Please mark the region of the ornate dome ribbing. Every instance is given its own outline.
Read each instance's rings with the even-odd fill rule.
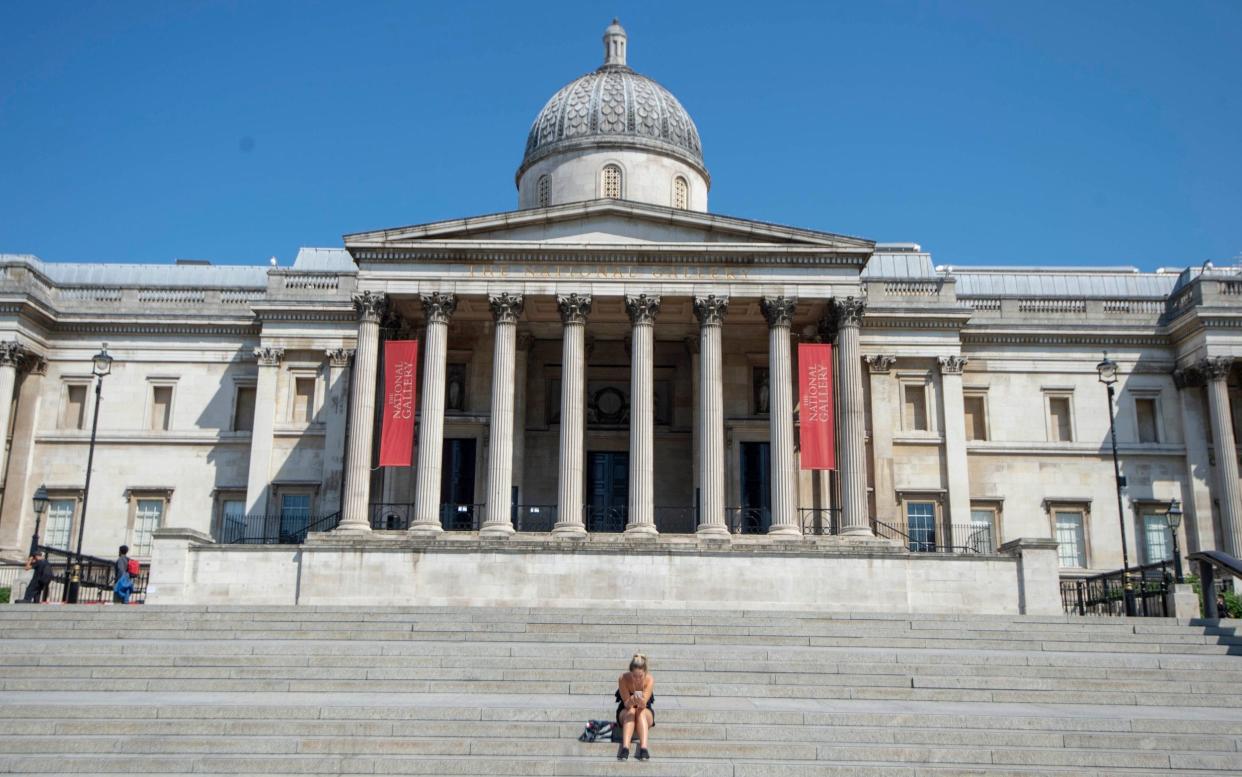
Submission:
[[[680,159],[706,175],[698,131],[690,116],[674,96],[658,83],[634,71],[625,64],[625,33],[615,21],[605,34],[605,64],[598,69],[575,80],[554,94],[537,116],[531,127],[518,177],[534,163],[557,151],[608,146],[637,148],[665,153]]]

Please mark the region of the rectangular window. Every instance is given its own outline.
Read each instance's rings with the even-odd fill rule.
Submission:
[[[297,377],[294,382],[294,403],[292,417],[293,423],[304,424],[309,423],[313,420],[316,380],[312,377]]]
[[[1073,440],[1070,396],[1054,396],[1048,398],[1050,441],[1059,442],[1067,442]]]
[[[223,499],[220,504],[220,527],[218,541],[225,543],[232,543],[242,541],[245,537],[245,526],[246,504],[244,499]]]
[[[965,395],[964,399],[965,433],[967,440],[988,440],[985,410],[985,398],[981,395]]]
[[[236,392],[234,414],[232,425],[233,431],[252,431],[253,427],[256,399],[256,388],[252,386],[238,386]]]
[[[1144,564],[1150,564],[1172,560],[1172,537],[1166,516],[1162,513],[1143,513],[1142,518],[1142,525],[1144,545]]]
[[[136,504],[132,540],[130,546],[132,555],[141,557],[150,555],[153,531],[161,526],[165,503],[163,499],[138,499]]]
[[[87,390],[87,385],[67,385],[64,407],[60,425],[62,429],[83,429],[85,422],[85,414]]]
[[[153,431],[164,431],[170,429],[171,411],[173,392],[173,386],[152,386],[152,392],[151,411],[149,421],[149,429]]]
[[[1135,398],[1138,439],[1139,443],[1158,443],[1159,439],[1157,419],[1157,404],[1155,398]]]
[[[1063,568],[1087,568],[1087,563],[1083,513],[1078,511],[1057,511],[1055,515],[1056,535],[1060,565]]]
[[[931,502],[909,502],[907,506],[907,533],[909,537],[909,550],[913,552],[933,552],[936,548],[935,504]]]
[[[971,513],[971,523],[967,539],[966,546],[979,553],[993,553],[1000,543],[996,525],[996,510],[985,508],[972,508]]]
[[[68,549],[76,504],[76,500],[70,499],[53,499],[48,504],[46,512],[42,544],[49,547]]]
[[[303,540],[310,520],[311,504],[311,493],[287,493],[280,496],[280,542],[285,543],[297,543]]]
[[[907,384],[903,388],[904,409],[903,413],[904,429],[908,431],[926,431],[928,427],[927,421],[926,390],[924,385]]]

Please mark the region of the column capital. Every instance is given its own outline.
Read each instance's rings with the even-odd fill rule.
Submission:
[[[718,326],[722,324],[729,305],[729,296],[708,295],[707,296],[695,297],[693,305],[694,313],[701,326]]]
[[[519,332],[516,337],[516,347],[518,351],[529,351],[533,346],[536,339],[533,334],[526,332]]]
[[[836,328],[855,327],[860,326],[866,307],[866,301],[864,297],[856,297],[850,296],[843,299],[834,298],[832,302]]]
[[[890,373],[896,361],[896,357],[891,355],[871,355],[864,358],[871,374],[886,374]]]
[[[1232,369],[1234,359],[1230,357],[1219,356],[1206,358],[1196,364],[1196,370],[1203,375],[1204,379],[1209,381],[1226,380]]]
[[[515,324],[524,309],[524,297],[520,294],[503,293],[495,295],[488,295],[488,302],[497,323]]]
[[[17,368],[25,359],[30,353],[24,346],[15,340],[11,341],[0,342],[0,366],[7,366]]]
[[[638,294],[640,295],[627,295],[625,299],[625,306],[631,322],[635,326],[653,324],[660,307],[661,298],[657,295]]]
[[[557,295],[557,301],[558,307],[563,324],[585,324],[591,310],[592,302],[592,295],[572,293],[567,295]]]
[[[451,293],[434,292],[429,294],[422,294],[420,297],[425,315],[429,324],[447,324],[455,311],[457,303],[456,296]]]
[[[265,366],[274,367],[279,365],[283,359],[285,354],[285,349],[281,347],[265,346],[254,348],[253,353],[260,366]]]
[[[790,327],[797,303],[797,299],[792,297],[763,297],[760,303],[762,312],[770,328],[781,327]]]
[[[969,358],[958,355],[940,356],[937,360],[942,374],[951,375],[961,375]]]
[[[358,315],[359,321],[378,324],[382,319],[387,307],[387,296],[380,292],[364,291],[353,294],[352,300]]]
[[[351,360],[354,354],[354,349],[339,348],[335,349],[329,349],[325,350],[325,355],[331,367],[338,368],[348,367]]]

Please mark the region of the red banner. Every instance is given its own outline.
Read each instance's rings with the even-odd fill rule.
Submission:
[[[411,466],[414,434],[418,340],[390,340],[385,343],[384,361],[385,369],[384,412],[381,435],[380,466]]]
[[[836,468],[835,450],[832,346],[827,344],[798,344],[799,379],[801,470],[828,470]]]

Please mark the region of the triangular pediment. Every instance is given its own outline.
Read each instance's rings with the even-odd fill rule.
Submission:
[[[492,249],[535,245],[564,246],[578,245],[596,247],[623,245],[635,248],[643,246],[714,244],[723,246],[778,247],[834,253],[871,254],[875,244],[870,240],[719,215],[616,200],[597,200],[588,202],[486,215],[477,217],[344,235],[347,249],[407,248],[484,242]]]

